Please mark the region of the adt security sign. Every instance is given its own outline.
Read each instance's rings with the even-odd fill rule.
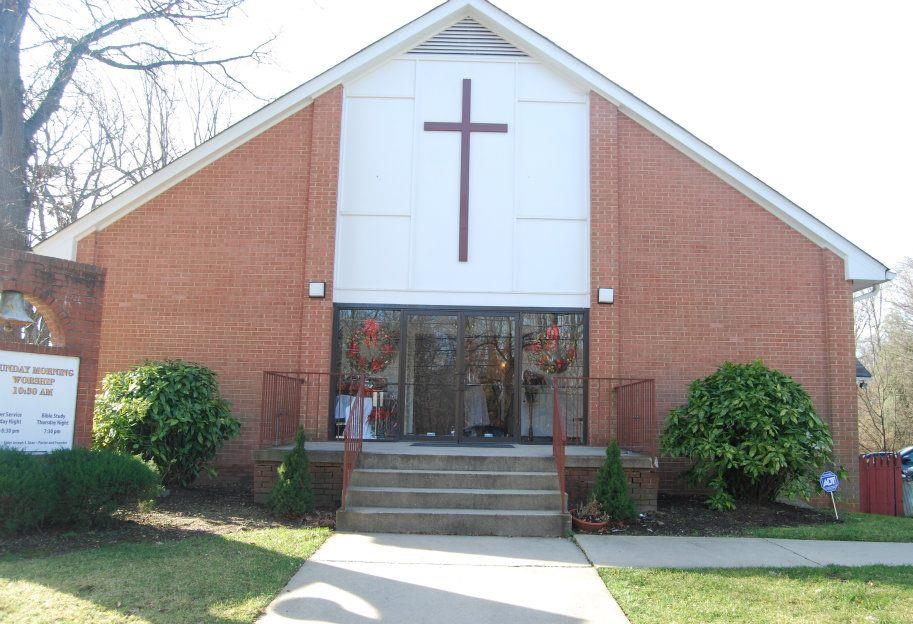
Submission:
[[[839,488],[839,480],[836,474],[831,471],[825,471],[819,478],[819,483],[821,487],[825,492],[830,494],[835,513],[835,518],[839,521],[839,515],[838,515],[833,493]]]
[[[839,480],[836,474],[831,471],[826,471],[820,476],[819,481],[822,489],[827,493],[834,493],[839,487]]]

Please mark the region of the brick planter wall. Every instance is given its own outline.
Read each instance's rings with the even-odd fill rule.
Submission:
[[[316,509],[337,510],[341,503],[342,479],[342,452],[309,451],[309,463],[312,489],[315,497]],[[276,481],[277,470],[286,451],[276,449],[254,451],[254,469],[253,486],[254,500],[258,503],[265,503]]]
[[[640,456],[622,456],[623,469],[627,479],[631,496],[638,512],[649,512],[656,511],[659,480],[659,471],[651,462],[649,458]],[[570,465],[573,459],[569,457],[566,472],[566,487],[568,495],[568,506],[572,508],[586,502],[592,493],[597,473],[602,461],[592,461],[589,457],[585,463],[573,457],[574,465]]]

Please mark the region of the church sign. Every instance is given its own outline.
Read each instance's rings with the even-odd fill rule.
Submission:
[[[5,351],[0,350],[0,434],[0,447],[11,448],[33,453],[45,453],[62,448],[71,448],[73,444],[77,386],[80,360],[75,357]]]

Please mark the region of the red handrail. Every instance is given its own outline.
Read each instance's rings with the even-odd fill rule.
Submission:
[[[553,409],[553,416],[552,439],[553,453],[556,463],[560,491],[562,504],[562,511],[567,512],[567,497],[565,483],[565,464],[566,444],[567,440],[565,428],[564,419],[560,411],[560,406],[558,396],[558,382],[553,378],[552,383]]]
[[[363,446],[364,432],[364,412],[365,376],[358,376],[358,389],[354,405],[350,411],[344,431],[344,444],[343,475],[341,508],[345,511],[347,504],[347,494],[352,474]]]

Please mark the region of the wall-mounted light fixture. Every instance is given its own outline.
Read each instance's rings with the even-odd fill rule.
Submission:
[[[598,288],[598,303],[603,304],[614,304],[614,288]]]
[[[309,282],[309,289],[308,293],[310,298],[325,298],[325,282]]]

